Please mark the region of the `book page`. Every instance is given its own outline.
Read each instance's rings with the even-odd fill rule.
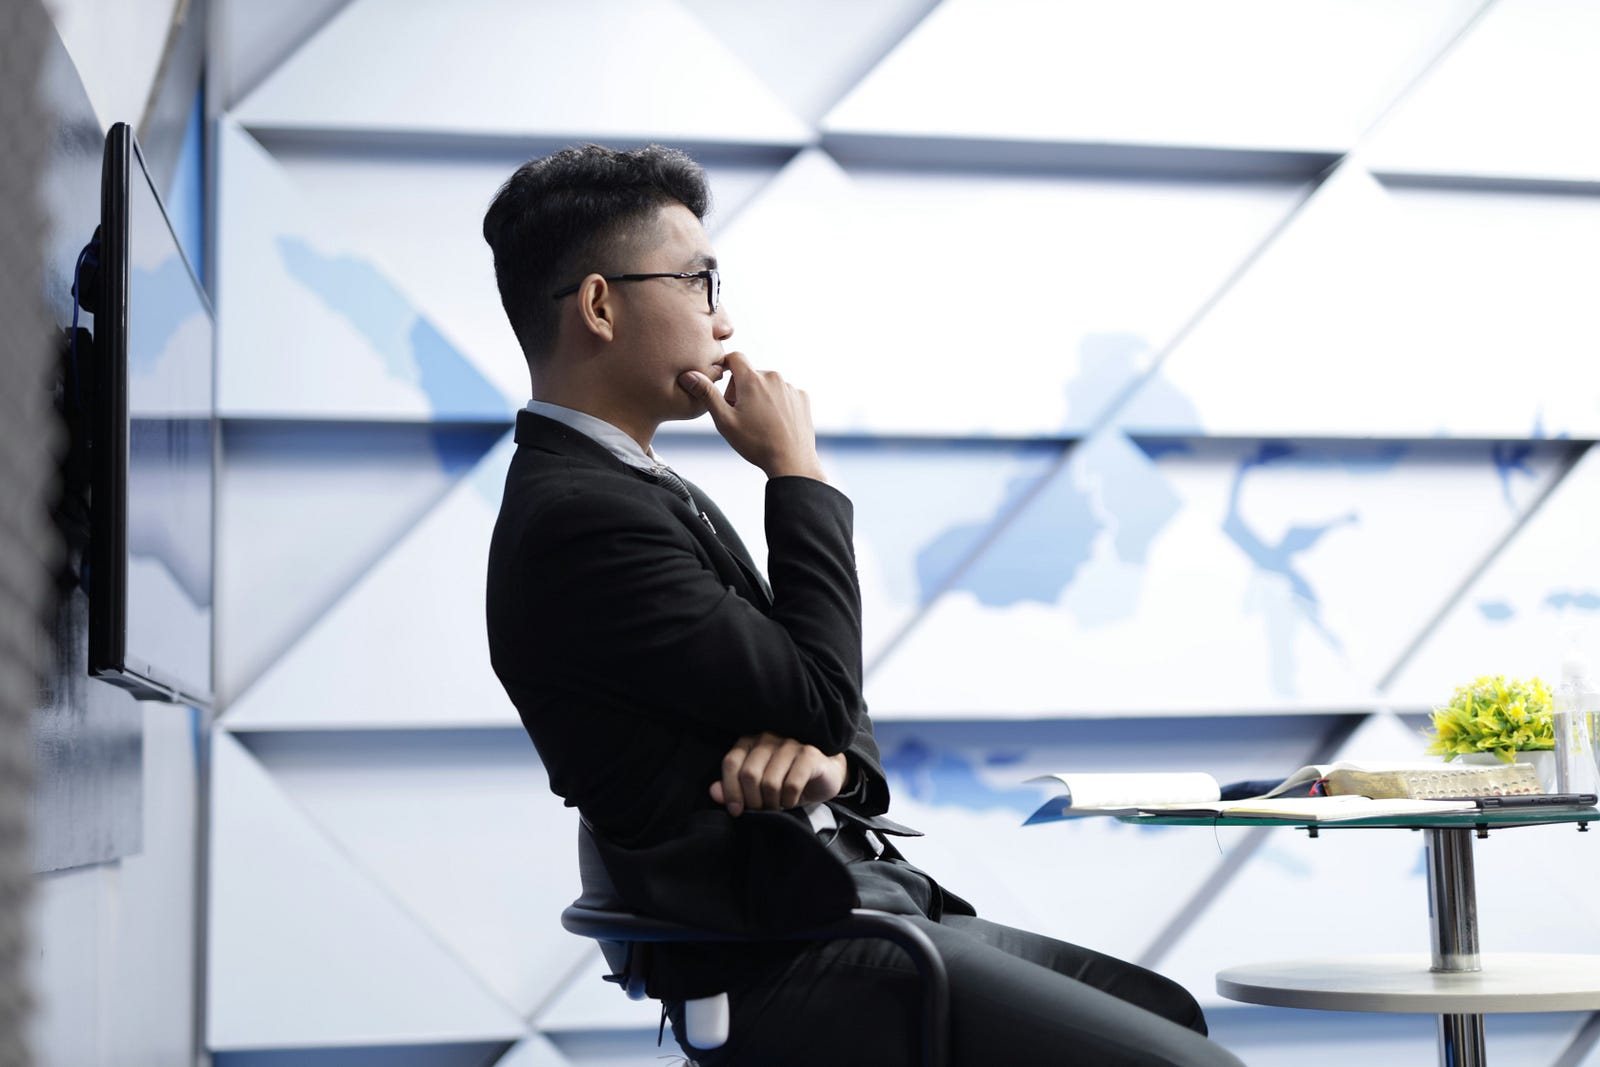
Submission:
[[[1069,773],[1041,776],[1030,781],[1054,781],[1065,787],[1065,796],[1051,801],[1076,813],[1084,809],[1127,810],[1151,804],[1216,801],[1220,795],[1220,787],[1212,775],[1201,772],[1143,772],[1139,773]]]

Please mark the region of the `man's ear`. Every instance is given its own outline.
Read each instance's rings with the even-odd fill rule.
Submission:
[[[609,341],[615,336],[616,292],[600,274],[589,274],[580,285],[575,297],[583,328],[598,339]]]

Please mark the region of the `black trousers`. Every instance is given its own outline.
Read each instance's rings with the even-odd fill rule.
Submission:
[[[878,859],[847,833],[840,840],[864,906],[906,915],[926,932],[940,951],[950,978],[951,1067],[1033,1067],[1045,1065],[1242,1067],[1241,1060],[1206,1038],[1206,1026],[1199,1006],[1184,988],[1149,970],[1075,945],[968,916],[942,914],[938,886],[891,850]],[[730,990],[731,1039],[720,1049],[700,1051],[683,1042],[680,1005],[667,1006],[684,1053],[701,1067],[780,1067],[825,1064],[835,1067],[897,1067],[917,1062],[919,982],[914,968],[894,945],[873,939],[806,944],[743,987]]]

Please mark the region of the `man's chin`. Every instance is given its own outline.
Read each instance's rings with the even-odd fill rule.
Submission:
[[[709,409],[705,402],[696,398],[685,396],[685,406],[667,417],[664,421],[692,421],[706,415]]]

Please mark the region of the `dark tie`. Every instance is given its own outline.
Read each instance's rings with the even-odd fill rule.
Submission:
[[[717,532],[708,515],[697,505],[683,480],[669,467],[662,465],[652,469],[632,468],[642,477],[674,493],[692,508],[713,532]]]
[[[693,507],[695,503],[689,490],[681,478],[669,467],[662,465],[653,469],[635,468],[644,478],[669,490]]]

